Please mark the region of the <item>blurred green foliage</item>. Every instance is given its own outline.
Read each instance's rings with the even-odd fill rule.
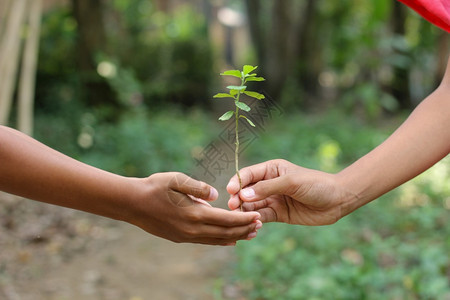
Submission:
[[[372,120],[382,117],[384,112],[396,112],[400,108],[398,96],[393,94],[394,89],[400,89],[404,94],[402,99],[411,98],[414,105],[436,86],[437,42],[441,31],[407,8],[402,33],[395,32],[392,28],[394,1],[384,0],[371,2],[347,0],[337,3],[326,0],[315,0],[308,20],[311,26],[301,26],[303,12],[307,1],[289,2],[290,28],[282,29],[293,33],[305,31],[300,40],[293,39],[290,44],[292,54],[281,57],[289,60],[283,72],[278,72],[275,56],[259,62],[254,49],[255,41],[236,37],[235,43],[240,45],[238,50],[252,53],[244,63],[252,62],[270,73],[287,75],[286,82],[272,94],[286,107],[325,109],[330,106],[344,106],[347,110]],[[210,90],[216,90],[214,81],[220,50],[215,52],[212,44],[220,45],[224,44],[223,37],[210,34],[212,13],[202,13],[199,3],[187,3],[174,5],[169,11],[161,10],[156,1],[144,0],[115,0],[104,3],[105,28],[108,38],[104,53],[94,53],[99,73],[101,64],[110,64],[117,72],[101,74],[112,89],[117,99],[106,103],[121,103],[111,113],[115,116],[120,115],[123,109],[142,102],[151,107],[179,104],[186,106],[209,106]],[[80,77],[87,75],[77,73],[78,54],[76,48],[78,26],[69,6],[56,8],[46,12],[43,22],[39,62],[36,106],[38,110],[56,114],[64,103],[61,99],[86,102],[84,90]],[[271,22],[278,17],[272,10],[275,1],[261,1],[260,20],[273,20],[261,24],[264,33],[273,27]],[[254,11],[245,12],[245,5],[239,1],[232,1],[228,4],[235,9],[251,15]],[[333,93],[315,94],[311,85]],[[268,43],[262,47],[282,47]],[[405,70],[405,74],[397,74],[397,70]],[[274,70],[266,69],[269,62]]]
[[[54,114],[71,110],[71,105],[78,105],[70,102],[81,101],[79,92],[80,88],[79,80],[79,76],[76,71],[76,45],[77,25],[69,8],[60,8],[44,15],[42,22],[41,36],[37,74],[35,109],[37,114],[43,113]]]
[[[258,239],[238,246],[238,262],[235,267],[235,282],[250,299],[446,299],[450,294],[450,285],[448,276],[450,244],[448,238],[450,231],[447,220],[448,210],[440,203],[432,203],[417,207],[399,207],[394,198],[386,197],[348,216],[333,226],[323,227],[306,227],[278,224],[265,225],[259,234]]]
[[[122,63],[133,69],[137,77],[142,84],[144,97],[149,104],[161,103],[165,101],[189,105],[206,103],[207,94],[209,83],[211,77],[212,51],[208,40],[206,23],[204,18],[196,13],[188,6],[184,6],[176,10],[172,16],[156,9],[151,1],[142,1],[114,1],[114,7],[122,21],[126,34],[119,39],[113,39],[113,44],[120,54]]]
[[[310,114],[312,115],[290,113],[282,116],[280,120],[275,120],[269,124],[269,130],[262,132],[258,140],[245,153],[247,160],[251,163],[261,162],[270,159],[282,158],[307,167],[332,171],[343,163],[350,163],[362,156],[381,143],[387,136],[388,129],[382,130],[378,128],[369,126],[363,121],[356,118],[348,118],[342,110],[334,110],[321,114]]]
[[[251,241],[238,243],[234,274],[228,283],[235,285],[247,299],[447,299],[450,295],[450,226],[448,221],[450,213],[450,158],[447,158],[419,177],[346,217],[334,225],[322,227],[310,227],[281,224],[265,224],[258,234],[258,238]],[[261,136],[246,152],[247,158],[253,163],[281,157],[304,166],[332,171],[337,171],[378,144],[390,134],[397,121],[381,130],[354,119],[345,118],[342,113],[329,113],[322,115],[306,116],[302,114],[290,114],[272,122]]]
[[[300,45],[290,59],[287,71],[291,78],[287,79],[284,88],[288,92],[282,93],[283,105],[307,108],[317,108],[323,100],[320,90],[331,90],[337,93],[330,99],[324,100],[333,106],[344,106],[350,112],[366,116],[369,120],[381,117],[385,111],[397,112],[401,107],[400,103],[407,102],[406,108],[411,108],[424,98],[436,85],[436,72],[438,52],[438,38],[442,31],[405,6],[400,4],[405,13],[404,17],[396,14],[394,9],[395,1],[385,0],[367,2],[350,0],[339,1],[315,0],[307,17],[311,25],[306,30],[304,40],[297,41]],[[305,9],[306,0],[293,3],[291,11],[296,12],[291,23],[296,23]],[[271,1],[266,1],[264,18],[270,18],[272,12],[266,8],[271,7]],[[396,19],[403,21],[400,32],[395,31],[393,24]],[[320,93],[311,95],[316,86]],[[400,90],[401,94],[393,95],[393,90]],[[406,72],[399,74],[399,70]]]
[[[122,64],[133,70],[142,87],[142,93],[147,104],[151,105],[169,103],[176,103],[191,106],[195,104],[208,105],[208,90],[212,76],[213,53],[208,36],[208,31],[205,18],[196,12],[188,5],[180,7],[170,15],[156,9],[152,2],[144,0],[136,1],[122,1],[116,0],[112,8],[116,10],[117,17],[121,19],[123,28],[114,32],[110,33],[113,46],[119,57]]]
[[[115,109],[114,115],[120,114],[123,108],[142,102],[149,106],[166,106],[176,104],[187,106],[199,105],[209,106],[209,89],[213,72],[213,54],[209,39],[205,18],[198,14],[188,5],[180,7],[171,15],[156,9],[152,1],[143,0],[135,1],[117,1],[105,4],[106,15],[105,24],[108,35],[107,53],[94,53],[98,72],[108,82],[122,106]],[[69,8],[62,7],[48,11],[44,16],[43,23],[37,81],[36,106],[38,112],[51,113],[59,112],[61,108],[68,101],[86,102],[83,97],[85,87],[80,84],[80,76],[97,76],[77,72],[77,58],[76,42],[78,26]],[[101,72],[106,63],[113,71]]]
[[[189,112],[178,110],[156,113],[137,111],[123,115],[118,124],[104,124],[96,126],[92,119],[85,122],[85,129],[81,131],[87,134],[92,133],[93,144],[91,148],[85,151],[81,158],[86,163],[105,169],[128,176],[139,176],[144,177],[156,172],[179,171],[189,173],[194,165],[194,155],[197,148],[205,147],[215,134],[214,128],[211,124],[211,119],[199,110],[194,110]],[[93,116],[87,116],[88,120]]]
[[[66,118],[40,117],[36,131],[37,139],[54,148],[72,157],[99,168],[123,175],[145,177],[156,172],[177,171],[188,173],[193,170],[195,151],[207,145],[217,133],[217,128],[212,119],[200,110],[195,109],[187,111],[176,109],[163,110],[157,113],[141,108],[124,113],[116,123],[102,122],[102,111],[87,111],[80,116],[81,122],[76,128]]]

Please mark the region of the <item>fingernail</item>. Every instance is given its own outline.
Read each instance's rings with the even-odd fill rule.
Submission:
[[[257,233],[255,232],[253,232],[251,233],[247,236],[248,241],[250,239],[256,238],[255,237],[257,236]]]
[[[257,224],[255,228],[258,230],[258,229],[262,228],[263,225],[261,221],[257,221]]]
[[[236,189],[236,184],[232,181],[230,181],[227,186],[227,190],[231,189],[232,190]]]
[[[215,188],[211,187],[210,190],[210,194],[208,199],[216,199],[218,196],[218,192]]]
[[[241,191],[242,195],[246,198],[253,198],[255,195],[255,191],[251,188],[246,188]]]

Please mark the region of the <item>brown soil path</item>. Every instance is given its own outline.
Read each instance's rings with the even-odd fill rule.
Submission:
[[[45,300],[52,299],[134,299],[168,299],[214,299],[213,294],[214,286],[220,282],[218,278],[226,271],[225,266],[233,259],[234,247],[217,247],[187,244],[177,244],[152,236],[133,226],[84,213],[31,201],[0,193],[0,299],[12,300],[21,299]]]

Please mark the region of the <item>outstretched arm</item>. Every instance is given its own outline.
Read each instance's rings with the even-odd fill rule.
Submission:
[[[256,227],[260,226],[258,213],[238,213],[211,207],[208,203],[200,199],[211,201],[216,199],[218,195],[216,190],[207,184],[193,179],[181,173],[159,173],[146,178],[128,178],[104,171],[82,163],[64,155],[11,128],[0,126],[0,190],[32,199],[88,212],[111,218],[125,221],[138,226],[150,233],[177,242],[190,242],[210,244],[230,244],[237,240],[255,236]]]
[[[244,188],[239,194],[239,187],[236,177],[232,178],[227,188],[232,197],[229,202],[230,208],[235,209],[239,206],[239,197],[246,202],[244,208],[261,212],[264,222],[274,221],[310,225],[320,225],[333,223],[337,220],[423,172],[447,155],[450,151],[450,58],[445,76],[440,86],[417,107],[410,116],[385,142],[357,161],[337,174],[330,174],[299,167],[282,160],[271,161],[243,169],[241,173]]]
[[[440,86],[418,106],[404,123],[383,143],[375,149],[342,171],[338,175],[340,184],[354,193],[356,197],[343,206],[344,215],[369,202],[418,175],[432,166],[450,152],[450,59],[444,78]]]

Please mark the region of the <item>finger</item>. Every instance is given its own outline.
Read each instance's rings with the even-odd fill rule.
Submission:
[[[239,209],[241,202],[241,201],[238,194],[236,194],[231,196],[228,202],[228,207],[232,210],[234,210]]]
[[[204,182],[196,180],[186,175],[181,173],[177,173],[173,178],[169,184],[169,188],[180,192],[186,194],[191,195],[197,198],[210,201],[217,199],[218,193],[216,189],[209,185]]]
[[[205,205],[209,207],[212,207],[212,205],[208,202],[202,199],[197,198],[193,196],[189,195],[190,198],[195,202]]]
[[[264,223],[274,222],[278,222],[276,211],[269,207],[265,208],[264,208],[257,210],[260,213],[261,217],[260,221]]]
[[[246,202],[242,204],[243,210],[244,212],[257,211],[263,208],[269,207],[269,204],[267,200],[265,199],[263,200],[262,200],[254,202]]]
[[[235,241],[229,242],[223,239],[219,238],[197,238],[193,239],[187,239],[180,242],[185,243],[190,243],[206,245],[217,246],[235,246],[237,242],[238,241]]]
[[[257,234],[257,232],[253,232],[251,233],[247,236],[246,240],[251,240],[255,238],[256,238]]]
[[[191,240],[185,241],[183,242],[191,243],[207,245],[218,246],[235,246],[239,240],[250,240],[246,238],[245,238],[233,241],[230,242],[230,241],[219,238],[197,238]]]
[[[260,200],[262,201],[251,202],[247,202],[243,204],[243,210],[244,212],[251,211],[255,211],[259,213],[260,213],[261,217],[260,221],[264,223],[273,222],[277,222],[278,220],[278,216],[275,210],[269,206],[269,204],[267,200]]]
[[[286,195],[290,196],[298,187],[296,182],[293,181],[290,175],[286,175],[272,179],[257,182],[256,184],[251,187],[241,190],[239,194],[240,199],[247,202],[251,202],[261,200],[273,195]]]
[[[256,212],[227,211],[227,210],[212,207],[210,208],[203,206],[199,210],[197,206],[197,208],[195,213],[197,221],[204,224],[217,225],[227,227],[231,227],[242,226],[250,224],[259,219],[260,219],[260,214]]]
[[[195,242],[223,245],[227,244],[234,243],[239,240],[248,240],[256,237],[258,228],[259,230],[262,226],[262,221],[257,221],[251,224],[243,226],[235,227],[225,227],[214,225],[209,225],[197,226],[197,232],[190,233],[191,236],[193,236],[192,241]]]
[[[181,208],[191,207],[195,202],[198,202],[192,199],[194,198],[183,193],[178,192],[174,190],[168,190],[167,195],[170,200],[176,207]]]
[[[234,195],[238,193],[240,189],[239,179],[238,179],[237,175],[234,175],[230,180],[226,188],[228,193],[231,195]]]
[[[241,179],[242,184],[243,188],[252,183],[265,179],[267,168],[271,162],[264,162],[259,164],[258,164],[244,168],[239,171]],[[233,195],[238,193],[240,189],[239,180],[236,174],[230,180],[227,186],[227,190],[230,195]]]

